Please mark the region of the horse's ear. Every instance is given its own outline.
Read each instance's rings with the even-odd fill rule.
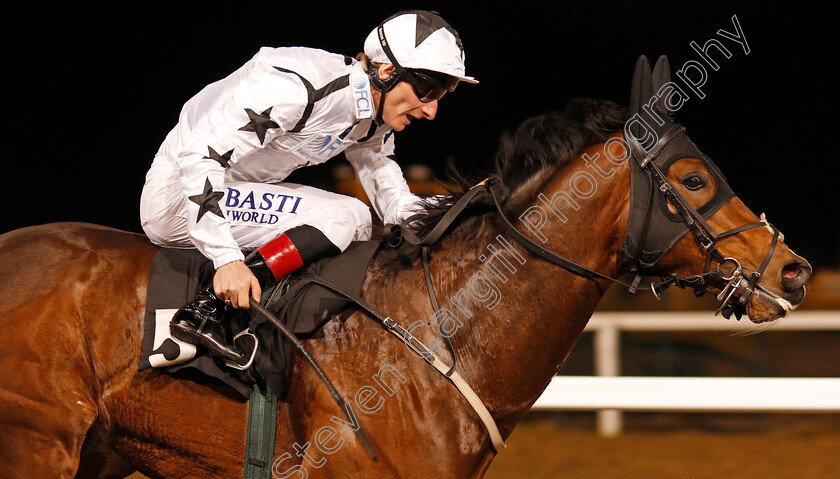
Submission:
[[[631,114],[640,113],[643,105],[645,105],[653,94],[651,79],[651,70],[649,62],[645,55],[641,55],[636,62],[634,74],[631,87],[630,110]]]
[[[666,84],[671,82],[671,76],[669,62],[666,55],[661,55],[654,67],[652,75],[652,87],[653,91],[658,93],[661,87]],[[659,113],[672,117],[673,117],[673,113],[668,110],[663,104],[663,99],[660,97],[655,106]]]
[[[661,55],[654,67],[652,75],[653,89],[654,91],[658,91],[661,86],[671,81],[670,67],[668,59],[666,55]]]

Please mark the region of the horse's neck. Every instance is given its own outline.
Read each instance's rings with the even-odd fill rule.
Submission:
[[[458,370],[468,381],[496,417],[503,433],[509,433],[533,403],[565,360],[610,283],[584,279],[527,252],[505,232],[498,215],[487,218],[474,239],[458,232],[444,241],[436,255],[435,267],[440,307],[447,308],[463,322],[451,338],[458,357]],[[604,172],[615,171],[608,179],[601,178],[578,157],[564,168],[547,179],[535,179],[515,194],[527,196],[508,216],[518,229],[547,249],[591,269],[613,277],[618,275],[622,259],[621,249],[629,194],[629,168],[612,166],[602,158],[599,162]],[[556,203],[566,220],[554,215],[540,197],[551,199],[559,190],[570,194],[570,179],[578,172],[589,172],[598,182],[597,192],[587,200],[572,196],[580,209],[567,208],[563,200]],[[539,206],[548,218],[541,230],[546,239],[545,244],[516,218],[532,206]],[[446,264],[456,265],[447,271]]]

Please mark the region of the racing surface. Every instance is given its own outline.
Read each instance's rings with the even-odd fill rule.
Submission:
[[[782,415],[625,413],[625,432],[614,438],[600,437],[595,431],[594,414],[532,413],[517,428],[509,439],[507,449],[497,457],[485,478],[490,479],[632,479],[637,478],[792,479],[831,479],[840,477],[840,417],[836,415]]]

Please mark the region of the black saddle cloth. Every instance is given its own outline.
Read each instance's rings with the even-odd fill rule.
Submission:
[[[250,326],[260,343],[250,370],[242,371],[230,368],[200,349],[193,357],[177,362],[184,354],[181,346],[168,335],[168,327],[156,323],[157,310],[177,309],[193,299],[200,289],[210,284],[215,271],[211,262],[196,250],[161,248],[156,254],[151,267],[148,283],[142,352],[138,369],[143,370],[154,367],[171,373],[186,372],[198,372],[227,384],[248,399],[255,383],[266,384],[279,397],[283,396],[289,367],[290,349],[288,340],[265,318],[248,311],[239,311],[230,318],[234,334]],[[355,295],[360,295],[368,264],[381,245],[378,241],[354,242],[340,255],[319,260],[289,277],[285,293],[267,307],[298,337],[305,337],[312,334],[337,314],[354,306],[353,301],[329,289],[309,281],[314,276],[319,276]],[[250,358],[254,342],[249,336],[237,342]],[[166,359],[165,365],[159,365],[161,361],[149,361],[152,356]]]

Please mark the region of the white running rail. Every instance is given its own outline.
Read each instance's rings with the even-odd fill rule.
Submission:
[[[596,376],[556,376],[534,405],[534,409],[563,410],[598,410],[598,432],[605,436],[615,436],[622,431],[622,410],[643,411],[665,411],[788,412],[840,412],[840,378],[776,378],[644,377],[620,377],[620,331],[719,331],[750,332],[762,327],[766,332],[800,330],[816,331],[840,330],[840,311],[799,311],[769,327],[755,325],[745,318],[741,321],[726,320],[709,312],[598,312],[591,318],[585,330],[594,332],[595,366]]]

